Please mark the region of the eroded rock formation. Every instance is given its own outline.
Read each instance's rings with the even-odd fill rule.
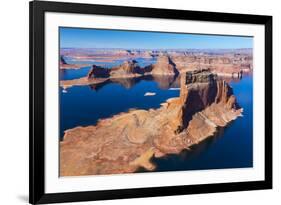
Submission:
[[[151,75],[177,75],[179,73],[177,69],[175,64],[173,62],[170,57],[166,56],[159,56],[157,60],[157,63],[153,65],[151,73],[153,74]]]
[[[243,72],[248,73],[252,73],[253,63],[252,56],[249,54],[239,54],[217,55],[206,55],[208,54],[200,55],[196,55],[190,54],[185,56],[173,56],[172,59],[180,72],[185,72],[195,70],[199,68],[205,69],[209,69],[213,72],[221,75],[240,78],[242,76]]]
[[[218,128],[226,126],[229,122],[240,116],[242,111],[237,104],[231,88],[225,81],[219,81],[214,74],[206,70],[190,73],[181,76],[181,89],[179,97],[167,100],[159,109],[141,110],[132,110],[127,113],[121,113],[110,118],[101,120],[94,126],[78,127],[65,131],[64,139],[60,144],[60,176],[67,176],[128,173],[135,172],[140,166],[152,171],[155,167],[150,161],[151,157],[161,157],[167,154],[177,153],[209,137],[214,135]]]
[[[104,77],[105,73],[112,78],[134,77],[137,77],[145,74],[160,75],[176,75],[179,73],[175,65],[169,56],[161,56],[157,58],[157,63],[153,65],[149,65],[144,67],[140,67],[135,60],[128,61],[124,61],[121,65],[108,69],[93,65],[93,66],[90,72],[96,77]]]
[[[159,67],[153,71],[156,74],[167,75],[177,71],[172,69],[175,68],[179,72],[185,72],[197,69],[198,68],[209,68],[214,72],[218,74],[233,77],[241,77],[241,71],[245,73],[251,73],[253,68],[253,52],[251,48],[245,49],[178,49],[153,50],[133,49],[100,49],[66,48],[61,50],[61,56],[67,56],[79,61],[108,62],[112,62],[119,60],[129,61],[133,58],[148,58],[158,57],[159,65],[167,65],[167,57],[171,62],[169,67],[165,66],[163,70]],[[75,64],[69,65],[61,63],[60,67],[64,69],[78,69],[85,66]],[[176,66],[170,66],[174,64]]]
[[[133,60],[131,61],[126,61],[122,64],[119,66],[114,67],[111,69],[110,70],[110,76],[113,77],[117,78],[128,77],[136,77],[144,73],[142,68],[139,67],[137,63],[137,61]]]
[[[135,60],[127,61],[118,66],[116,66],[110,69],[106,68],[100,66],[92,65],[92,67],[89,71],[86,77],[81,78],[72,80],[60,80],[60,86],[64,88],[64,89],[68,88],[72,86],[83,85],[90,85],[96,82],[103,82],[110,79],[133,78],[150,75],[155,76],[156,79],[159,79],[159,76],[167,76],[167,78],[175,79],[179,73],[175,65],[172,61],[168,56],[160,56],[156,64],[154,65],[149,65],[144,67],[140,67]],[[74,66],[73,64],[69,64],[66,66]],[[103,78],[104,80],[100,79]]]
[[[137,61],[133,60],[129,61],[123,61],[125,62],[118,66],[116,66],[110,69],[99,66],[93,65],[88,74],[87,77],[90,78],[94,77],[99,78],[103,78],[107,77],[114,78],[125,78],[138,77],[149,71],[149,67],[140,68],[142,67],[138,66]]]
[[[87,75],[88,80],[89,79],[95,77],[109,77],[109,71],[111,70],[103,68],[99,66],[93,65],[91,69],[89,71]]]

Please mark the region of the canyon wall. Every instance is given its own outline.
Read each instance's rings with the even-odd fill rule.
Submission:
[[[235,77],[241,77],[242,73],[251,73],[253,68],[253,60],[251,55],[247,54],[233,54],[231,55],[214,55],[216,56],[210,55],[197,55],[177,56],[173,56],[172,59],[180,72],[185,72],[199,69],[209,69],[215,73],[222,75],[227,75]]]

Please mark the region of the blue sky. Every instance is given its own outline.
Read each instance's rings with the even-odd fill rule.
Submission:
[[[210,49],[224,49],[247,48],[253,48],[253,37],[224,36],[214,35],[179,34],[172,33],[152,32],[129,31],[113,30],[107,30],[72,28],[62,28],[60,30],[60,42],[61,48],[123,48],[127,49],[131,48],[144,49]]]

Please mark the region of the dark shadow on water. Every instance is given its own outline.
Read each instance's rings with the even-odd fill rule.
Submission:
[[[202,154],[208,150],[213,144],[221,138],[223,137],[224,129],[227,129],[227,127],[223,128],[219,128],[217,132],[215,135],[208,138],[198,144],[193,145],[188,149],[186,149],[182,151],[178,154],[168,154],[162,157],[158,158],[152,157],[151,162],[156,165],[156,169],[152,171],[147,170],[141,167],[135,172],[137,173],[150,172],[155,172],[176,171],[196,170],[199,169],[194,167],[194,168],[190,167],[189,170],[188,168],[182,165],[187,165],[188,162],[196,159]],[[173,166],[167,166],[164,164],[170,164],[177,165],[177,167]],[[201,170],[205,168],[200,168]]]
[[[236,121],[233,121],[227,126],[223,128],[219,128],[217,133],[198,144],[191,146],[189,150],[184,150],[178,154],[168,154],[160,158],[152,157],[151,162],[156,166],[155,170],[151,171],[147,170],[143,168],[139,168],[136,172],[138,173],[151,172],[181,171],[202,170],[217,169],[240,168],[248,168],[253,166],[252,157],[248,158],[245,154],[245,160],[243,157],[230,154],[235,150],[238,152],[236,145],[233,145],[233,147],[229,147],[234,137],[229,132],[233,133],[232,127]]]
[[[110,84],[118,84],[122,86],[127,89],[129,89],[135,86],[142,81],[152,81],[156,82],[159,88],[165,90],[169,89],[170,88],[177,88],[180,86],[180,82],[179,75],[164,76],[150,75],[146,75],[144,76],[128,78],[112,78],[104,82],[96,84],[89,85],[89,86],[93,91],[97,91],[97,92],[104,87]]]

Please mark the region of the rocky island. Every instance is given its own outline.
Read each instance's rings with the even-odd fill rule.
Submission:
[[[225,127],[231,121],[242,115],[242,110],[237,103],[231,87],[225,81],[218,78],[211,69],[196,69],[186,72],[182,72],[180,76],[180,96],[175,98],[171,98],[162,104],[160,108],[147,110],[137,109],[124,113],[120,113],[112,117],[100,120],[96,125],[83,127],[79,126],[65,131],[64,140],[60,142],[60,176],[73,176],[107,174],[133,173],[142,167],[148,170],[153,170],[156,166],[150,162],[152,157],[162,157],[168,154],[178,153],[214,135],[221,127]],[[99,80],[103,81],[116,79],[125,74],[143,75],[150,74],[164,74],[175,75],[179,72],[176,65],[171,58],[166,56],[159,58],[158,62],[154,65],[142,68],[138,67],[135,62],[125,62],[123,65],[105,73],[102,68],[93,68],[84,79],[84,85],[90,81],[95,81]],[[69,86],[83,84],[83,80],[76,79],[75,83],[67,84],[61,81],[61,86]],[[161,72],[157,69],[158,65],[164,68]],[[106,75],[104,78],[96,75]]]
[[[143,67],[139,66],[136,60],[126,61],[121,64],[121,65],[113,67],[110,69],[95,65],[92,65],[92,67],[89,71],[87,76],[78,79],[68,80],[61,80],[59,85],[65,89],[72,86],[91,85],[100,83],[108,81],[110,79],[116,79],[133,78],[150,75],[157,76],[157,75],[166,76],[172,76],[180,74],[175,65],[172,61],[169,56],[159,56],[156,64],[152,65],[153,64]]]

